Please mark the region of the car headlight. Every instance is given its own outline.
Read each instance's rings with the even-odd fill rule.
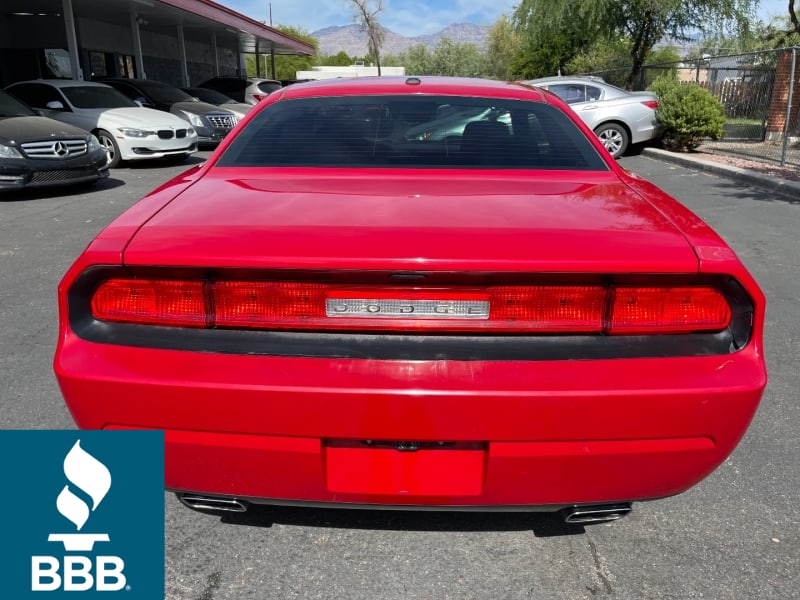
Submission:
[[[93,135],[91,135],[88,140],[88,150],[89,152],[101,149],[103,149],[97,138]]]
[[[128,137],[137,138],[142,138],[157,134],[155,131],[144,130],[132,128],[118,128],[119,132]]]
[[[11,146],[0,144],[0,158],[23,158],[22,154],[15,148]]]
[[[181,112],[190,123],[193,127],[206,127],[201,117],[197,114],[182,110],[179,112]]]

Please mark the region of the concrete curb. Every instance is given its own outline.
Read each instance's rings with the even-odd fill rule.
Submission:
[[[662,161],[728,178],[741,183],[766,190],[784,199],[795,202],[800,202],[800,183],[758,173],[737,167],[725,165],[718,162],[706,160],[700,157],[689,154],[677,153],[655,148],[646,148],[640,153],[644,156]]]

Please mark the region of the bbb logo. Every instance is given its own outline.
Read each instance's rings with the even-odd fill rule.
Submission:
[[[164,597],[164,432],[132,430],[42,430],[20,431],[0,430],[0,459],[4,467],[0,481],[0,515],[4,516],[4,527],[0,549],[0,598],[9,600],[119,598],[126,600],[152,600]]]
[[[48,542],[62,542],[65,551],[91,552],[96,542],[110,542],[109,533],[79,533],[93,512],[97,510],[111,487],[111,475],[107,467],[83,449],[78,439],[64,459],[64,473],[69,484],[64,486],[55,503],[58,512],[75,526],[77,533],[50,533]],[[125,588],[124,561],[120,556],[97,555],[94,560],[89,556],[79,554],[62,556],[32,556],[32,591],[85,591],[93,588],[99,591],[117,591]],[[70,484],[89,499],[88,503],[71,489]]]

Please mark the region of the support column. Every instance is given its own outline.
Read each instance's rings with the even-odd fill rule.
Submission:
[[[237,47],[236,51],[239,59],[239,71],[238,75],[241,77],[247,77],[246,60],[246,55],[242,52],[239,51],[238,44],[238,38],[237,40]]]
[[[142,51],[139,18],[135,12],[131,12],[131,26],[134,56],[137,78],[143,79],[147,79],[144,67]]]
[[[62,0],[62,10],[64,17],[68,50],[70,58],[71,72],[72,79],[77,80],[83,80],[83,73],[80,67],[80,60],[79,56],[75,21],[72,4],[72,0]]]
[[[186,49],[183,25],[178,23],[177,31],[179,50],[179,54],[181,73],[181,87],[189,87],[190,85],[188,70]]]
[[[219,64],[218,51],[216,34],[212,32],[211,38],[212,46],[214,57],[214,76],[217,77],[220,75]]]

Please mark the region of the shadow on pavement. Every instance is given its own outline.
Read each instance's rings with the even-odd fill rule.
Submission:
[[[402,531],[455,532],[532,531],[536,537],[549,537],[585,534],[585,526],[565,523],[558,513],[493,512],[421,511],[321,508],[290,507],[254,505],[246,513],[231,513],[220,517],[223,523],[234,525],[269,528],[274,524],[327,528]]]

